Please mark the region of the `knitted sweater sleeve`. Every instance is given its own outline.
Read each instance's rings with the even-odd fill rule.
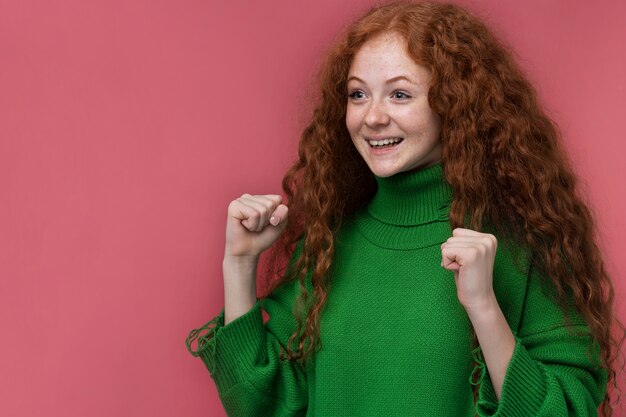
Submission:
[[[187,348],[192,355],[202,359],[216,385],[220,399],[227,415],[241,417],[274,417],[305,416],[308,404],[308,388],[306,374],[302,366],[293,362],[280,359],[280,345],[286,346],[288,338],[295,329],[296,322],[290,307],[295,295],[297,280],[290,284],[281,286],[267,297],[257,300],[256,304],[247,312],[224,325],[224,309],[214,318],[199,328],[191,330],[186,340]],[[270,318],[264,325],[261,307],[269,314]],[[289,262],[292,263],[299,251],[297,249]],[[195,351],[191,346],[196,339],[198,347]],[[209,331],[200,336],[204,330]]]
[[[599,366],[599,345],[591,339],[589,329],[581,314],[574,309],[572,300],[569,308],[572,327],[568,328],[563,324],[563,315],[548,287],[542,287],[538,270],[530,266],[528,286],[519,328],[514,335],[516,343],[511,360],[506,372],[500,400],[496,396],[479,347],[476,351],[476,357],[481,373],[476,411],[479,417],[493,416],[502,417],[558,417],[575,416],[580,417],[597,416],[597,410],[605,395],[607,380],[607,371]]]

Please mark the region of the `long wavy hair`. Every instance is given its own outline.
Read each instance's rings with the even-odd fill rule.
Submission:
[[[452,228],[461,227],[479,230],[487,222],[495,226],[498,236],[512,238],[530,248],[541,269],[556,290],[559,303],[567,318],[567,296],[573,296],[577,309],[584,315],[592,336],[600,345],[602,366],[607,370],[609,385],[599,411],[607,417],[612,415],[612,391],[620,393],[616,381],[617,364],[625,328],[613,313],[614,289],[595,239],[597,232],[593,214],[579,194],[576,177],[561,143],[560,134],[555,124],[541,108],[535,90],[514,61],[512,54],[479,19],[459,6],[432,2],[415,3],[402,1],[376,6],[346,28],[328,52],[318,74],[318,96],[311,120],[301,133],[297,160],[285,174],[282,184],[290,210],[287,228],[268,253],[264,286],[269,294],[280,285],[299,279],[300,294],[293,306],[298,327],[289,340],[286,350],[281,346],[282,357],[303,364],[311,354],[320,349],[319,322],[330,286],[335,237],[344,218],[367,204],[377,190],[374,176],[352,143],[345,121],[347,100],[347,77],[353,56],[366,41],[385,32],[399,33],[406,42],[408,52],[415,62],[428,68],[432,75],[428,98],[431,108],[441,116],[442,163],[445,178],[454,190],[449,219]],[[299,240],[303,242],[300,255],[292,265],[288,263]],[[612,334],[612,325],[618,329],[621,337]],[[479,346],[472,328],[473,345]],[[474,401],[479,389],[474,385]]]

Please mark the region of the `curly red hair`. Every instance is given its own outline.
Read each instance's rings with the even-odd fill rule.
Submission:
[[[578,193],[576,177],[561,143],[557,126],[540,107],[535,90],[514,61],[510,52],[481,21],[459,6],[432,2],[395,2],[375,7],[348,27],[328,53],[319,73],[319,104],[314,109],[311,121],[301,134],[297,160],[284,176],[282,185],[291,211],[287,228],[269,252],[265,287],[268,294],[280,285],[298,279],[301,291],[296,303],[298,327],[289,340],[286,357],[302,364],[319,346],[319,318],[326,300],[334,251],[334,240],[343,219],[365,205],[377,191],[374,176],[354,147],[345,124],[347,97],[346,79],[353,56],[366,41],[385,32],[398,33],[405,39],[409,55],[418,63],[428,68],[432,75],[428,98],[431,107],[442,119],[441,139],[444,174],[453,191],[449,220],[452,228],[463,227],[478,230],[487,222],[494,225],[499,236],[515,239],[531,249],[542,271],[556,289],[559,303],[567,319],[566,296],[571,295],[600,346],[602,366],[607,370],[609,385],[600,409],[601,415],[608,417],[614,412],[610,400],[619,389],[616,382],[617,361],[624,338],[624,326],[613,313],[614,289],[595,240],[596,227],[592,213]],[[304,236],[302,251],[288,274],[286,266],[298,240]],[[313,294],[309,294],[305,280],[310,272]],[[612,325],[619,331],[621,338],[612,334]]]

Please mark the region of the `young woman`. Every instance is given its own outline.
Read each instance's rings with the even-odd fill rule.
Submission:
[[[538,104],[534,90],[504,47],[480,21],[459,6],[428,2],[388,4],[376,7],[352,24],[329,53],[320,75],[320,101],[300,139],[299,158],[283,179],[288,204],[278,195],[243,195],[229,204],[224,263],[225,307],[217,317],[190,333],[186,341],[189,351],[203,360],[215,382],[224,407],[230,416],[591,416],[612,414],[611,389],[615,384],[616,357],[622,340],[611,338],[612,324],[624,329],[612,313],[613,288],[595,240],[594,219],[578,193],[575,178],[554,125]],[[259,255],[272,246],[268,295],[257,299],[255,279]],[[264,324],[261,307],[270,315]]]

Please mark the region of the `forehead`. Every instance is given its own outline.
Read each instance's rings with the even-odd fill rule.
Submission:
[[[352,60],[349,72],[349,76],[354,76],[364,79],[363,77],[376,81],[380,79],[388,79],[402,74],[411,76],[412,79],[423,82],[428,80],[429,76],[429,72],[427,68],[415,62],[412,57],[408,54],[406,41],[399,34],[394,34],[384,33],[366,41],[356,53]]]

